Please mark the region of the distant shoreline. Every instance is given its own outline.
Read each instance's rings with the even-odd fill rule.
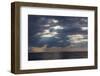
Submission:
[[[42,48],[40,48],[38,47],[34,47],[30,50],[32,51],[28,51],[31,53],[34,52],[32,53],[37,52],[85,52],[89,50],[86,48],[73,48],[67,47],[63,48],[59,47],[45,48],[40,47]]]

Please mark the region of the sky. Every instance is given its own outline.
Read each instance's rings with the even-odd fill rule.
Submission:
[[[39,15],[28,15],[28,44],[29,48],[32,47],[44,47],[42,46],[47,45],[48,48],[53,47],[87,47],[88,33],[88,18],[86,17],[82,17],[66,16],[55,16]]]

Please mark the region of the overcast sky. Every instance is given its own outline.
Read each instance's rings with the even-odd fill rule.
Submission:
[[[87,41],[88,37],[87,39],[88,29],[88,18],[86,17],[74,17],[64,16],[66,17],[60,16],[51,16],[35,15],[28,15],[28,43],[29,47],[41,47],[45,45],[47,45],[47,47],[65,47],[70,46],[79,47],[80,44],[80,47],[87,47]]]

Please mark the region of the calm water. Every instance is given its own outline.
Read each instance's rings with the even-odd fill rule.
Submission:
[[[28,60],[47,60],[60,59],[73,59],[86,58],[88,57],[88,52],[84,51],[86,52],[48,52],[34,53],[28,53]]]

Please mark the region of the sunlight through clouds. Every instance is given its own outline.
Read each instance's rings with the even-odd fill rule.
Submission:
[[[55,19],[53,19],[51,20],[55,23],[58,23],[59,21]]]
[[[47,22],[50,24],[53,23],[55,24],[59,22],[59,20],[54,19],[51,18],[50,20],[49,18]]]
[[[44,30],[43,34],[47,34],[51,32],[49,31],[51,30],[47,29],[45,30]]]
[[[51,25],[47,24],[43,26],[48,27]]]
[[[46,16],[38,15],[40,16],[36,15],[30,15],[29,18],[29,39],[28,37],[29,41],[29,46],[34,46],[41,47],[39,46],[43,47],[45,43],[46,45],[47,43],[48,47],[68,47],[72,45],[75,45],[72,47],[87,47],[88,38],[87,33],[88,35],[88,18],[86,17],[71,17],[67,16],[69,17],[57,16]]]
[[[52,37],[56,35],[57,34],[59,33],[56,32],[51,32],[47,33],[41,33],[44,34],[40,36],[42,37]]]
[[[69,39],[70,42],[73,43],[79,43],[86,42],[88,40],[83,38],[85,38],[85,35],[77,34],[75,35],[68,35]]]
[[[83,31],[88,30],[88,27],[81,27],[81,28]]]
[[[59,25],[55,26],[50,28],[53,28],[55,30],[61,29],[65,29]]]

